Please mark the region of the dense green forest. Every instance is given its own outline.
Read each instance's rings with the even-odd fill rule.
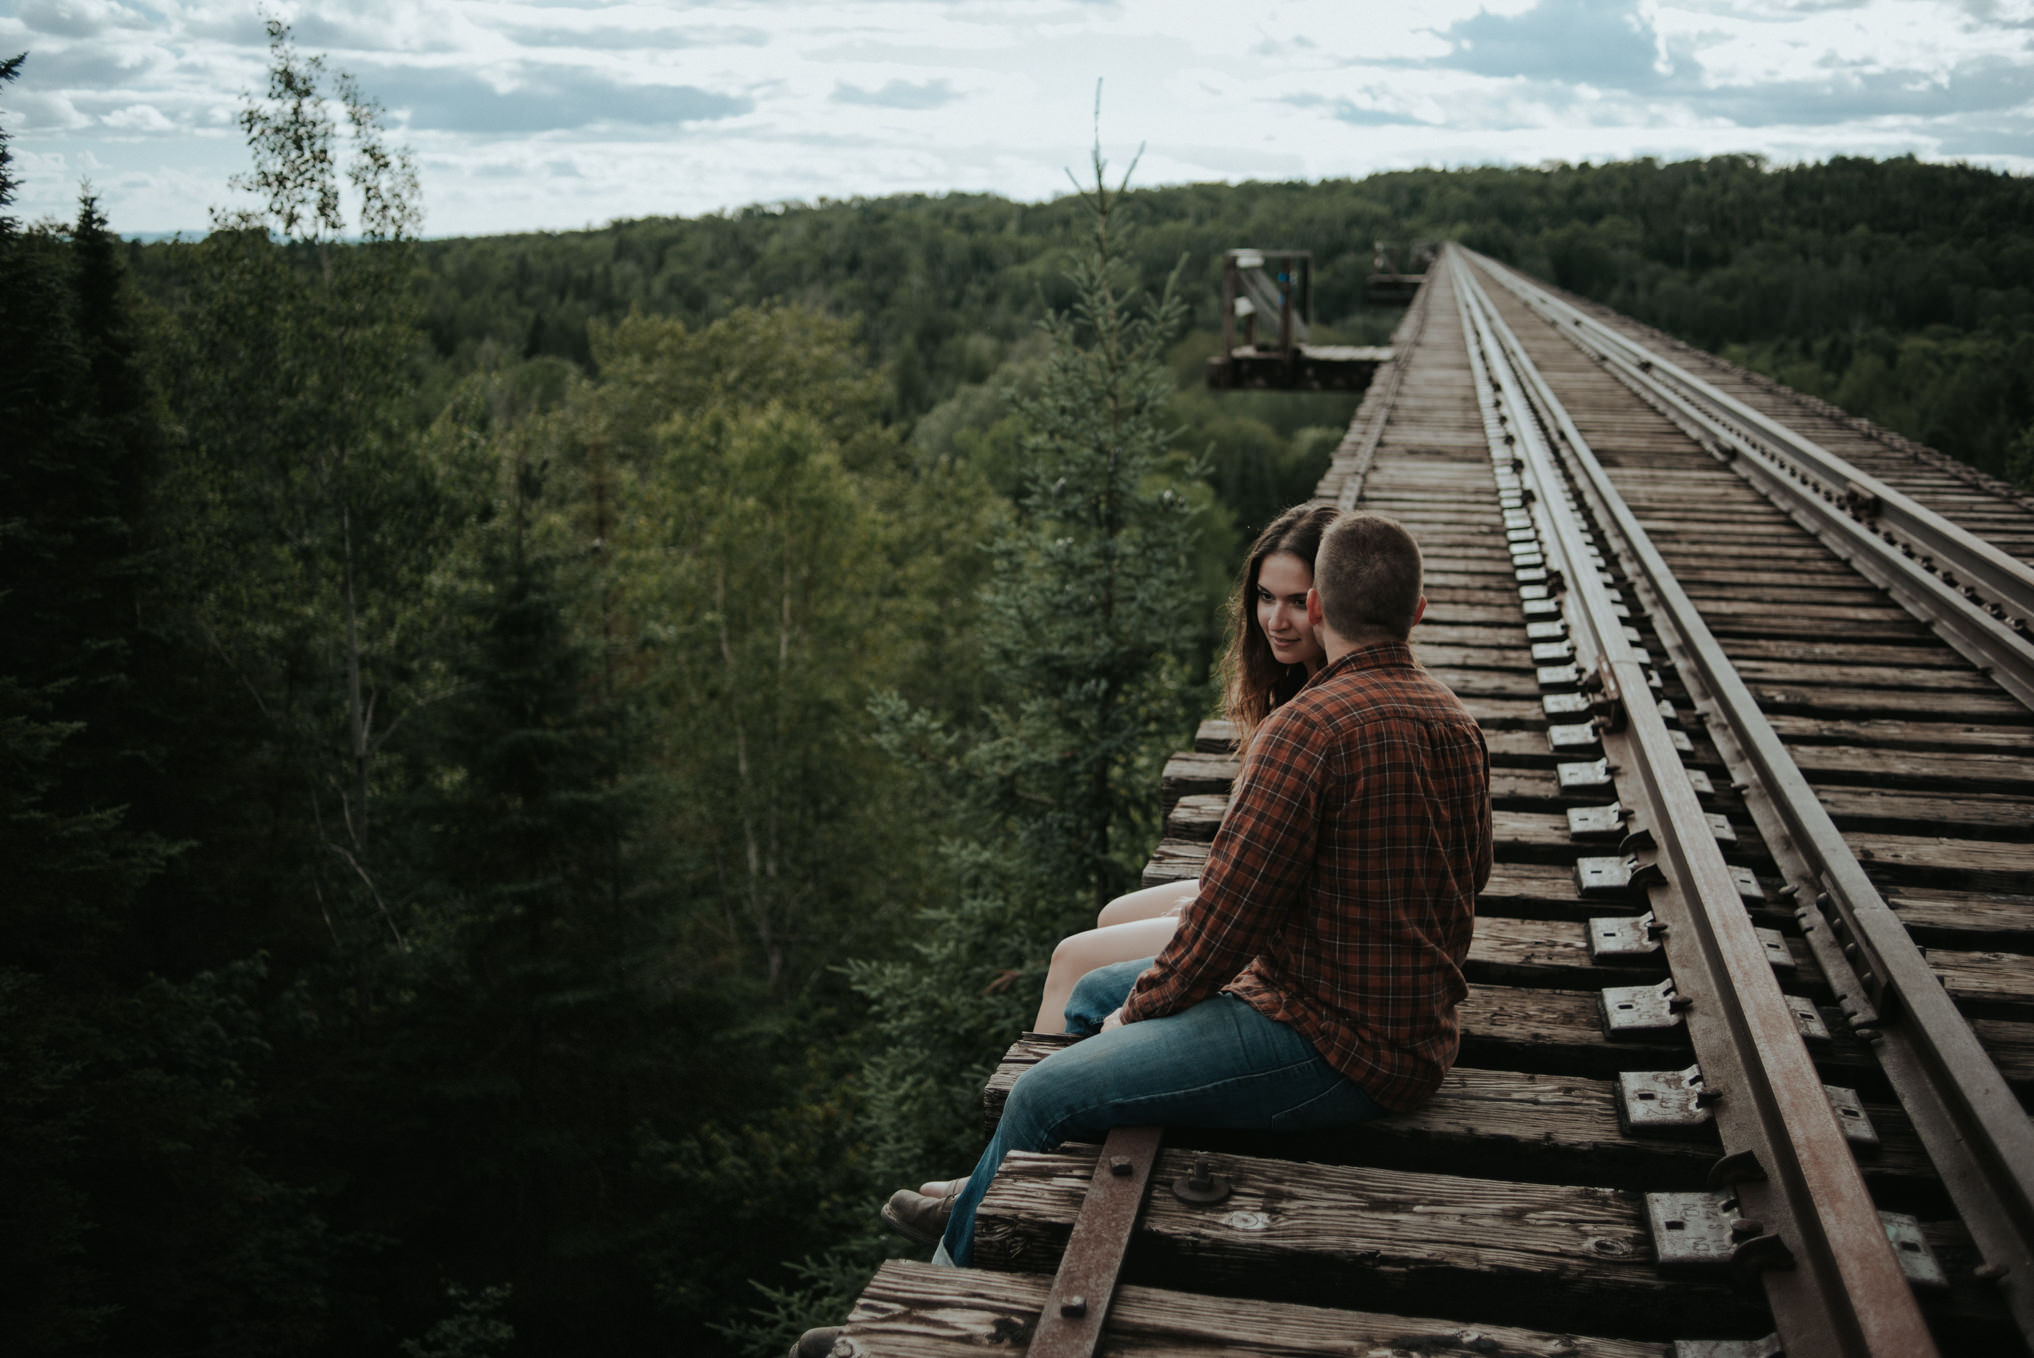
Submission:
[[[1356,181],[1192,186],[1136,191],[1130,199],[1140,229],[1125,258],[1152,289],[1184,258],[1188,327],[1175,351],[1188,444],[1210,451],[1215,485],[1252,520],[1264,507],[1248,480],[1266,455],[1295,469],[1274,482],[1278,496],[1309,485],[1319,441],[1299,431],[1342,423],[1339,408],[1281,397],[1209,397],[1191,389],[1200,363],[1218,344],[1221,252],[1240,244],[1314,251],[1317,321],[1330,341],[1384,344],[1398,313],[1362,302],[1373,243],[1456,239],[2004,477],[2034,477],[2025,438],[2034,407],[2034,181],[1961,166],[1849,159],[1777,169],[1741,155],[1700,161],[1389,173]],[[1077,199],[1026,205],[974,194],[751,208],[716,217],[619,222],[602,231],[426,242],[421,248],[423,325],[448,373],[467,370],[483,351],[592,362],[586,323],[640,312],[702,324],[741,307],[778,299],[855,320],[860,342],[891,379],[889,417],[915,425],[919,446],[945,452],[955,424],[979,409],[966,395],[1010,372],[1042,311],[1071,300],[1067,269],[1084,225]]]
[[[1313,249],[1323,334],[1381,342],[1400,313],[1362,304],[1372,240],[1461,239],[2027,484],[2034,468],[2034,183],[1911,159],[1771,169],[1752,159],[1390,174],[1359,181],[1127,190],[1096,161],[1087,192],[1036,206],[968,195],[774,207],[561,235],[419,240],[425,191],[367,95],[274,30],[272,82],[245,106],[250,168],[202,241],[124,244],[89,195],[74,223],[25,225],[4,214],[16,181],[0,131],[0,761],[0,852],[13,867],[0,978],[0,1253],[10,1351],[58,1355],[777,1353],[800,1327],[832,1319],[890,1244],[873,1227],[886,1191],[971,1164],[978,1081],[1032,1010],[1051,942],[1133,878],[1155,837],[1156,767],[1207,709],[1220,600],[1245,535],[1318,479],[1353,397],[1206,393],[1222,249],[1248,243]]]

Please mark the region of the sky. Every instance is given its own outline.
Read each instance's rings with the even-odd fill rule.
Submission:
[[[1777,164],[1900,154],[2034,173],[2034,0],[1292,0],[871,0],[600,3],[595,0],[329,0],[316,4],[227,0],[0,0],[0,57],[29,53],[18,80],[0,90],[0,125],[11,137],[20,219],[69,218],[87,181],[117,232],[203,231],[212,209],[246,205],[227,182],[250,164],[236,115],[267,78],[263,12],[289,21],[302,54],[321,53],[383,103],[394,140],[412,148],[422,179],[427,236],[575,229],[643,216],[692,216],[761,203],[971,190],[1036,201],[1068,191],[1095,138],[1096,81],[1101,80],[1100,145],[1119,173],[1143,145],[1134,184],[1356,177],[1387,169],[1759,153]]]

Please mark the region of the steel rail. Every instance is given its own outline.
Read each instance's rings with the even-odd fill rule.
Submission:
[[[1542,379],[1542,403],[1600,515],[1620,537],[1654,601],[1653,618],[1691,690],[1707,694],[1702,708],[1724,724],[1710,728],[1735,776],[1749,772],[1747,799],[1769,842],[1799,896],[1813,902],[1798,909],[1808,942],[1853,1026],[1876,1048],[1882,1070],[1914,1125],[1983,1258],[1982,1275],[1992,1278],[2022,1334],[2034,1345],[2034,1125],[1890,906],[1869,878],[1753,696],[1575,426]]]
[[[1581,606],[1569,610],[1578,663],[1589,662],[1613,707],[1603,735],[1606,753],[1637,776],[1639,796],[1619,800],[1642,809],[1627,847],[1658,853],[1659,881],[1650,891],[1654,917],[1666,926],[1664,942],[1676,994],[1727,1154],[1717,1168],[1737,1199],[1739,1245],[1733,1259],[1758,1272],[1786,1352],[1793,1358],[1827,1355],[1914,1358],[1937,1350],[1722,854],[1660,712],[1650,699],[1650,680],[1591,556],[1586,526],[1566,501],[1563,476],[1525,388],[1530,365],[1477,285],[1457,249],[1447,251],[1475,384],[1493,449],[1509,448],[1537,488],[1533,513],[1546,524],[1548,555],[1559,559],[1566,586]]]
[[[2024,704],[2034,706],[2034,568],[1961,528],[1903,493],[1492,259],[1476,255],[1476,262],[1499,283],[1719,457]]]
[[[1118,1126],[1107,1133],[1088,1191],[1073,1225],[1025,1358],[1094,1358],[1135,1227],[1144,1205],[1164,1130],[1154,1126]]]

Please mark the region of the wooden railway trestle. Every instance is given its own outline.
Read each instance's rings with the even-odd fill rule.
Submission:
[[[1339,1134],[1251,1134],[1120,1128],[1105,1147],[1010,1156],[978,1213],[975,1270],[887,1263],[859,1301],[834,1353],[1531,1353],[1700,1358],[2023,1351],[2034,1328],[2034,1143],[2023,1102],[2034,1090],[2034,682],[2023,665],[2034,521],[2025,504],[1632,325],[1453,248],[1429,274],[1317,497],[1398,516],[1427,549],[1429,610],[1415,647],[1483,721],[1491,748],[1500,863],[1479,903],[1460,1064],[1427,1108]],[[1194,874],[1236,768],[1218,722],[1165,775],[1166,830],[1146,882]],[[1026,1034],[1008,1053],[983,1098],[989,1121],[1021,1071],[1067,1039]]]

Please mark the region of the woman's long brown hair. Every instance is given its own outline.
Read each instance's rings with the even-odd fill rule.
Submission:
[[[1308,677],[1303,666],[1278,662],[1256,619],[1255,599],[1262,562],[1273,553],[1290,552],[1307,563],[1310,572],[1324,532],[1339,514],[1332,505],[1306,504],[1285,510],[1262,531],[1250,550],[1232,606],[1234,617],[1231,643],[1224,660],[1226,716],[1237,728],[1239,750],[1246,750],[1256,729],[1274,707],[1295,695]]]

